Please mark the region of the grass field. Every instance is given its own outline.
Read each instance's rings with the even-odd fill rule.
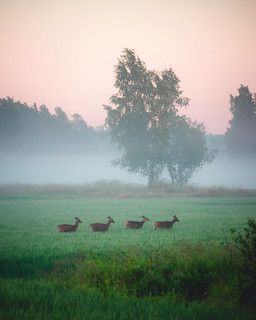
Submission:
[[[233,246],[228,244],[232,236],[229,229],[234,228],[241,230],[249,218],[256,218],[256,197],[204,198],[185,197],[139,198],[121,199],[71,196],[67,195],[37,195],[16,196],[2,195],[0,199],[0,262],[1,282],[0,294],[1,304],[0,319],[254,319],[255,308],[242,302],[239,278],[240,257]],[[153,230],[152,225],[153,220],[165,220],[175,213],[180,220],[171,231]],[[115,221],[108,233],[91,233],[88,228],[91,222],[105,222],[110,215]],[[73,223],[76,215],[83,221],[76,233],[63,234],[56,232],[56,225],[62,223]],[[123,225],[126,219],[137,220],[142,213],[150,219],[141,230],[126,230]]]

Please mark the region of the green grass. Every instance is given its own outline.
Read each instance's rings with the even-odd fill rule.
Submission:
[[[81,288],[65,288],[57,287],[50,283],[45,281],[35,281],[11,280],[2,282],[0,290],[3,305],[1,310],[2,318],[6,320],[13,319],[60,319],[64,320],[77,319],[105,319],[109,320],[136,319],[166,319],[185,320],[196,319],[200,320],[227,319],[246,319],[251,320],[255,319],[253,312],[249,310],[241,310],[237,311],[230,307],[222,307],[217,311],[215,306],[195,302],[188,304],[178,302],[174,299],[169,298],[161,300],[157,299],[149,298],[136,299],[132,297],[124,297],[112,294],[107,297],[97,292],[88,290]]]
[[[253,319],[253,312],[250,308],[239,303],[239,280],[237,276],[239,268],[239,256],[221,243],[231,238],[230,228],[242,228],[249,218],[256,218],[256,197],[240,198],[184,198],[180,197],[112,199],[79,197],[67,195],[37,195],[21,197],[0,196],[0,266],[1,284],[0,293],[1,305],[0,318],[7,319],[160,319]],[[172,214],[176,214],[180,220],[171,231],[152,230],[152,221],[168,219]],[[91,233],[88,228],[89,224],[95,222],[104,222],[109,215],[116,221],[107,233]],[[63,234],[56,232],[56,225],[62,223],[73,223],[76,215],[83,221],[76,233]],[[143,214],[151,220],[140,230],[126,230],[123,223],[127,219],[137,219]]]

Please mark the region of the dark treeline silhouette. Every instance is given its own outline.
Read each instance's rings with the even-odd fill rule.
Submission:
[[[230,126],[227,130],[225,134],[225,140],[228,148],[232,153],[247,154],[256,154],[256,93],[253,94],[249,89],[248,86],[241,85],[238,91],[238,96],[230,96],[230,110],[232,114],[232,118],[230,121]]]
[[[111,141],[110,135],[108,131],[102,127],[94,129],[77,113],[73,114],[70,119],[60,107],[56,107],[53,115],[44,104],[39,106],[35,104],[31,106],[9,97],[0,99],[0,152],[3,154],[34,154],[41,153],[45,154],[49,153],[54,154],[90,154],[95,152],[106,153],[111,153],[116,152],[117,148]],[[230,96],[230,108],[232,115],[230,122],[230,126],[224,135],[207,135],[206,138],[208,149],[215,149],[221,152],[230,152],[240,154],[256,154],[256,94],[251,93],[247,86],[241,85],[238,91],[238,96]]]
[[[69,119],[65,112],[59,107],[55,107],[55,114],[51,114],[45,105],[37,106],[36,104],[29,106],[26,104],[8,97],[0,99],[0,153],[19,153],[26,154],[49,153],[53,154],[68,153],[82,153],[86,154],[101,151],[108,143],[109,139],[104,129],[95,129],[89,126],[81,116],[76,113],[72,115],[72,119]]]

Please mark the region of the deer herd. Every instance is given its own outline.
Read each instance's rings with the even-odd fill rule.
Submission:
[[[96,223],[90,224],[89,229],[94,232],[104,232],[108,231],[111,224],[111,223],[115,223],[115,222],[109,215],[107,223]],[[163,221],[155,221],[153,225],[155,230],[156,229],[171,229],[175,223],[180,221],[179,220],[175,214],[171,220]],[[75,224],[61,224],[57,226],[57,230],[60,232],[74,232],[77,230],[79,223],[83,223],[82,222],[77,216],[75,219]],[[146,221],[150,221],[148,218],[143,215],[141,218],[144,220],[140,221],[133,221],[127,220],[125,223],[126,228],[133,229],[141,229]]]

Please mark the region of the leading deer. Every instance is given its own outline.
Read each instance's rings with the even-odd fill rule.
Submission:
[[[94,223],[89,226],[89,229],[94,232],[101,231],[99,232],[103,232],[108,231],[109,227],[110,227],[111,223],[115,223],[115,221],[110,217],[108,217],[108,222],[106,224],[102,223]]]
[[[155,221],[154,224],[154,229],[171,229],[176,222],[180,222],[179,221],[176,215],[174,215],[172,220],[168,221]]]
[[[142,228],[142,227],[146,221],[151,221],[148,218],[143,215],[141,218],[144,220],[140,221],[126,221],[126,227],[129,228],[134,229],[138,229]]]
[[[74,225],[70,224],[61,224],[57,226],[57,230],[60,232],[75,232],[77,230],[79,223],[83,223],[82,222],[77,216],[75,219],[76,221]]]

